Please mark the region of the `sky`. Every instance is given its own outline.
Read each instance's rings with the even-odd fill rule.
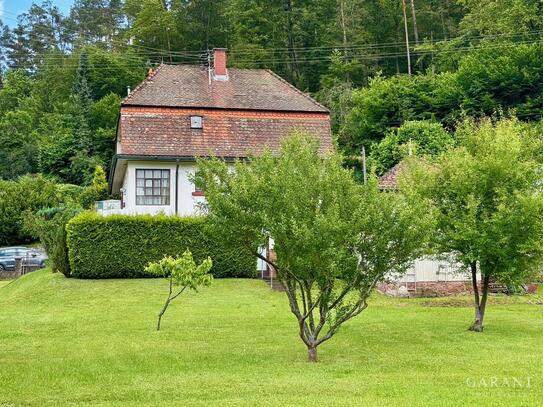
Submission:
[[[17,15],[27,11],[33,2],[41,5],[42,0],[0,0],[0,19],[6,24],[11,26],[15,25]],[[67,14],[71,5],[73,2],[73,0],[52,0],[53,4],[59,8],[63,14]]]

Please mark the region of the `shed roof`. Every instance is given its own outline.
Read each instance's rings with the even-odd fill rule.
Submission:
[[[384,174],[378,178],[379,188],[385,190],[392,190],[398,188],[398,178],[400,174],[403,170],[405,166],[405,162],[401,161],[395,165]]]

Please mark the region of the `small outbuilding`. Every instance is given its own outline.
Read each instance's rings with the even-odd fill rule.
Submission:
[[[452,256],[430,256],[425,258],[417,259],[407,273],[401,276],[395,275],[388,276],[388,282],[380,284],[379,289],[386,294],[398,296],[436,296],[467,293],[472,291],[471,276],[466,270],[462,269],[461,265],[455,262]],[[378,179],[378,183],[381,190],[394,192],[398,189],[398,178],[407,166],[404,160],[395,165]]]

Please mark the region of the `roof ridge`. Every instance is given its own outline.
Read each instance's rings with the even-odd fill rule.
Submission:
[[[128,101],[133,97],[135,93],[139,92],[142,89],[149,84],[156,75],[158,71],[162,69],[166,64],[162,63],[159,66],[154,69],[151,73],[146,76],[145,80],[144,80],[139,84],[121,101],[121,105]]]
[[[284,83],[299,94],[318,106],[324,109],[328,112],[330,112],[329,109],[317,101],[312,97],[308,95],[277,74],[270,69],[266,68],[264,70],[268,72],[273,76],[279,80]]]

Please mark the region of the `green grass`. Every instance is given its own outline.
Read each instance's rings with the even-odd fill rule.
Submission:
[[[166,314],[161,332],[155,332],[156,315],[165,297],[166,282],[159,280],[75,280],[44,270],[28,275],[0,289],[0,405],[86,405],[139,406],[143,405],[222,406],[295,406],[432,405],[453,406],[477,404],[481,406],[540,405],[543,395],[543,307],[541,297],[493,298],[489,306],[486,330],[482,335],[465,330],[472,318],[469,298],[460,298],[456,301],[417,299],[390,299],[376,294],[365,312],[345,325],[335,337],[320,348],[320,363],[307,364],[305,350],[296,334],[296,322],[289,312],[284,293],[272,292],[259,280],[216,280],[210,288],[183,296],[174,302]],[[523,381],[524,387],[512,387],[513,378]],[[490,387],[493,376],[498,380],[496,387]],[[484,380],[488,386],[471,386]]]
[[[1,289],[4,285],[5,286],[11,282],[11,280],[0,280],[0,287]]]

